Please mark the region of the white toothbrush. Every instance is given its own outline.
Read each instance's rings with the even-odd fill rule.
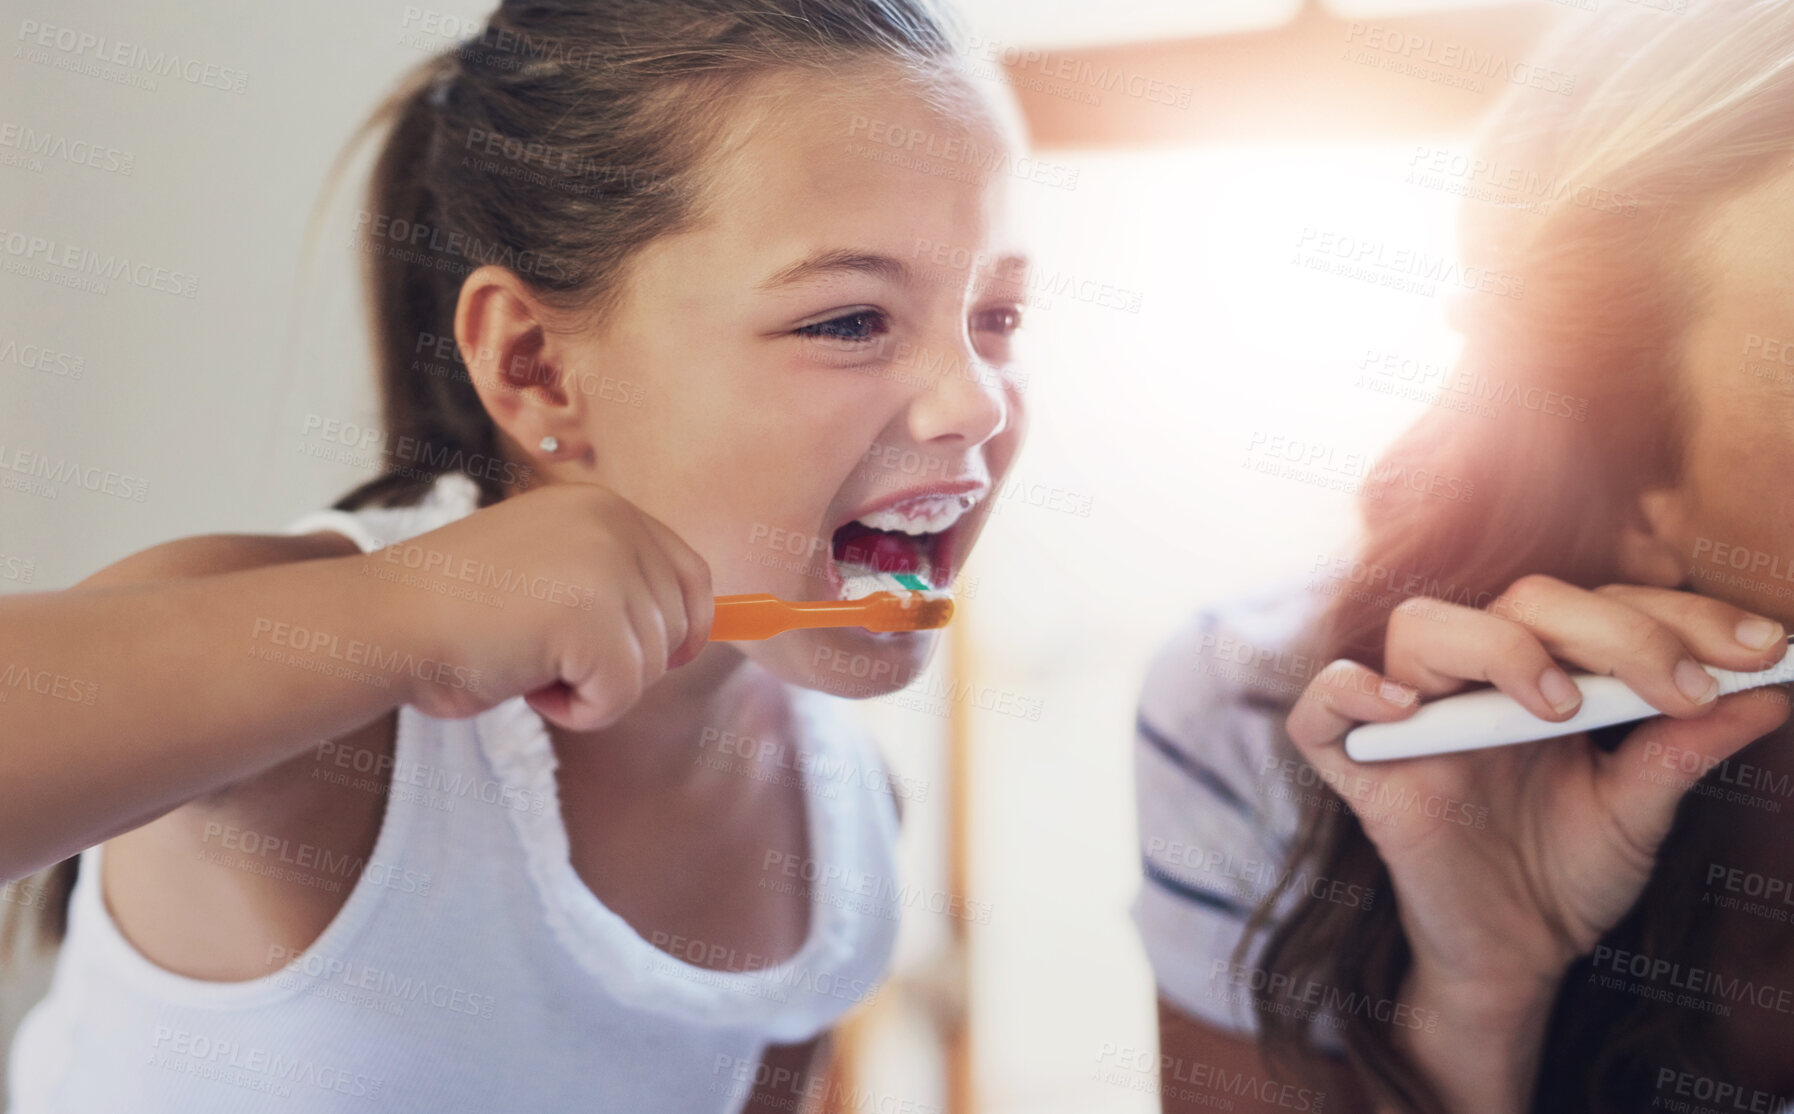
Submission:
[[[1360,724],[1345,735],[1346,755],[1358,762],[1385,761],[1508,745],[1570,734],[1662,714],[1615,677],[1573,672],[1571,678],[1583,695],[1582,706],[1572,718],[1557,722],[1541,719],[1500,690],[1491,689],[1450,696],[1424,705],[1409,718],[1397,722]],[[1705,670],[1719,681],[1719,696],[1773,684],[1794,682],[1794,655],[1794,650],[1769,670],[1738,672],[1707,666]]]

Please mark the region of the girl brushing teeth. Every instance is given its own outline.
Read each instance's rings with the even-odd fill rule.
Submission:
[[[835,559],[828,568],[838,598],[854,599],[888,588],[887,573],[906,573],[940,589],[953,583],[953,528],[960,518],[975,507],[988,495],[990,486],[980,463],[962,478],[880,500],[876,506],[835,531],[831,549]]]
[[[752,737],[768,773],[815,754],[857,786],[885,786],[876,752],[817,691],[891,692],[926,663],[935,634],[804,629],[761,642],[708,642],[714,596],[766,592],[791,601],[864,597],[901,572],[944,590],[976,540],[1024,434],[1011,348],[1023,290],[1006,175],[966,173],[1019,141],[1011,107],[988,100],[961,69],[942,22],[921,0],[597,0],[502,5],[473,49],[429,59],[380,112],[389,123],[363,221],[388,444],[426,445],[424,460],[502,461],[513,467],[439,471],[409,459],[279,536],[184,538],[125,559],[64,594],[8,598],[5,627],[41,666],[96,679],[102,697],[85,718],[14,706],[0,776],[37,802],[0,820],[10,878],[80,854],[54,985],[18,1033],[10,1073],[14,1112],[259,1110],[292,1100],[242,1085],[296,1059],[393,1109],[738,1110],[765,1064],[805,1068],[814,1039],[875,986],[889,956],[898,911],[849,888],[870,877],[891,894],[896,815],[889,793],[843,792],[700,760],[705,738]],[[512,582],[574,585],[590,609],[502,591],[501,607],[380,573],[421,550]],[[861,157],[850,140],[863,119],[950,139],[973,159],[932,174]],[[464,157],[476,133],[567,154],[566,166],[632,168],[594,180]],[[247,849],[272,845],[360,866],[333,889]],[[414,371],[421,338],[454,336],[463,375]],[[501,1021],[392,996],[402,986],[447,987]],[[295,628],[392,652],[346,669]],[[768,886],[767,862],[815,864],[816,888]],[[486,254],[419,261],[408,228]],[[779,563],[766,543],[777,535],[812,537],[818,561]],[[920,266],[923,244],[953,244],[977,264],[954,271]],[[586,387],[608,375],[640,384],[641,405],[619,404]],[[135,667],[173,657],[206,698]],[[436,808],[426,798],[466,785],[504,787]],[[508,57],[500,43],[558,43],[549,56]],[[337,766],[382,771],[376,785],[330,776]],[[457,670],[394,668],[391,660],[447,662]],[[83,762],[54,761],[80,730]]]

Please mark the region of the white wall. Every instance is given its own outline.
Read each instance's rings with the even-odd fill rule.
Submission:
[[[141,483],[142,501],[52,484],[53,497],[0,489],[0,551],[36,561],[36,588],[64,587],[126,553],[161,540],[198,532],[268,529],[337,495],[357,478],[355,472],[299,454],[301,423],[310,411],[343,418],[372,417],[372,394],[348,244],[355,198],[346,194],[324,226],[321,279],[302,292],[297,271],[306,219],[339,146],[390,80],[423,53],[405,42],[404,5],[343,0],[295,7],[192,0],[80,7],[14,0],[4,21],[7,60],[0,74],[0,124],[115,151],[120,172],[44,157],[41,167],[0,166],[5,230],[194,277],[193,297],[111,281],[103,293],[80,292],[17,273],[0,273],[0,342],[49,347],[83,362],[81,379],[0,363],[0,442],[51,461],[115,472]],[[151,90],[16,57],[20,46],[65,66],[94,56],[33,45],[32,22],[181,56],[246,78],[241,94],[163,75]]]

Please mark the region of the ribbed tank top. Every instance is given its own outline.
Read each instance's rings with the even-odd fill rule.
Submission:
[[[572,868],[554,777],[556,760],[544,722],[519,696],[469,720],[443,720],[401,707],[392,768],[383,772],[385,807],[373,852],[359,870],[322,864],[300,847],[252,848],[253,868],[316,880],[337,871],[350,895],[319,938],[275,973],[244,982],[212,982],[185,977],[151,963],[120,934],[101,897],[102,844],[83,851],[68,926],[47,996],[21,1022],[9,1058],[10,1114],[187,1114],[319,1111],[739,1111],[766,1045],[808,1039],[875,994],[894,944],[901,904],[893,857],[897,826],[891,788],[870,738],[835,697],[792,687],[810,850],[808,860],[768,871],[775,883],[800,887],[811,899],[810,932],[796,954],[776,964],[736,955],[736,973],[688,962],[707,945],[673,938],[654,945],[598,900]],[[339,531],[369,552],[474,511],[478,490],[467,476],[449,472],[415,506],[307,514],[283,532]]]

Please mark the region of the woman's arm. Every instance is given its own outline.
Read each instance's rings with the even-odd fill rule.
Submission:
[[[1528,999],[1502,987],[1498,993],[1464,994],[1411,977],[1399,999],[1417,1016],[1437,1019],[1432,1027],[1398,1030],[1398,1046],[1441,1090],[1453,1114],[1518,1111],[1528,1108],[1543,1037],[1554,996],[1550,991]],[[1216,1098],[1226,1097],[1240,1114],[1287,1114],[1292,1110],[1323,1110],[1337,1114],[1403,1114],[1393,1106],[1373,1105],[1348,1067],[1337,1061],[1325,1065],[1327,1080],[1319,1085],[1286,1079],[1265,1065],[1256,1042],[1195,1019],[1161,997],[1158,1002],[1159,1048],[1158,1083],[1163,1114],[1197,1114],[1214,1110]]]
[[[1401,998],[1416,1016],[1434,1020],[1432,1027],[1398,1030],[1397,1047],[1437,1086],[1452,1114],[1509,1114],[1530,1109],[1543,1040],[1556,995],[1557,981],[1543,978],[1531,987],[1512,984],[1482,988],[1449,984],[1428,971],[1416,968],[1405,981]],[[1378,1114],[1402,1114],[1393,1107],[1381,1107]]]
[[[1210,1114],[1217,1109],[1229,1109],[1244,1114],[1286,1114],[1303,1111],[1324,1111],[1328,1114],[1367,1114],[1371,1109],[1349,1070],[1341,1063],[1332,1065],[1330,1077],[1320,1086],[1285,1078],[1266,1066],[1254,1041],[1193,1018],[1162,997],[1158,999],[1159,1059],[1158,1083],[1163,1114]],[[1223,1097],[1228,1105],[1216,1104]]]

